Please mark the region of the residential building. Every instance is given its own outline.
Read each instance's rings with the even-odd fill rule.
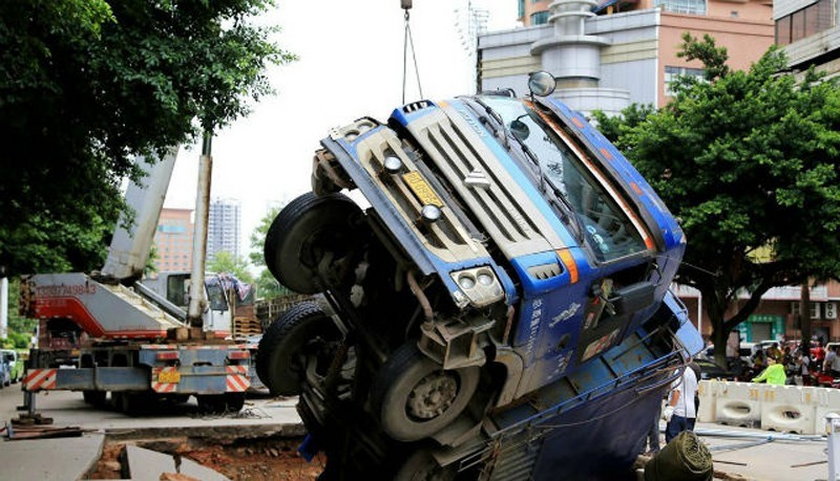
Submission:
[[[190,271],[192,264],[192,253],[194,228],[191,209],[184,209],[162,208],[154,238],[154,244],[156,251],[155,267],[159,272],[172,271]]]
[[[587,113],[595,109],[615,114],[631,103],[650,104],[662,107],[669,99],[668,85],[676,75],[703,75],[699,61],[687,61],[677,56],[684,31],[701,38],[705,33],[713,36],[718,44],[727,48],[732,69],[746,69],[768,49],[775,39],[770,0],[644,0],[630,1],[612,0],[599,4],[594,0],[570,0],[538,1],[519,2],[521,19],[526,27],[488,33],[479,36],[479,77],[482,90],[512,88],[519,94],[527,93],[527,73],[544,69],[556,77],[557,89],[554,95],[575,109]]]
[[[829,78],[840,74],[840,6],[837,0],[778,0],[774,3],[773,12],[776,43],[783,46],[792,70],[800,72],[813,65],[819,70],[825,72]]]
[[[518,0],[518,19],[525,27],[545,24],[548,22],[549,11],[549,7],[553,0]]]
[[[758,306],[745,322],[741,323],[738,327],[742,340],[751,342],[784,338],[789,339],[800,339],[799,310],[801,295],[801,286],[784,286],[771,289],[762,298]],[[840,308],[840,282],[834,280],[810,288],[810,302],[809,315],[811,322],[812,335],[827,341],[840,339],[840,317],[837,312]],[[709,317],[703,309],[703,301],[697,290],[684,286],[678,286],[678,295],[686,305],[690,316],[704,336],[710,336],[712,329]],[[747,303],[747,295],[742,295],[738,302]]]
[[[207,258],[212,259],[219,252],[225,251],[235,256],[240,256],[241,214],[241,206],[239,200],[227,198],[217,198],[210,201],[207,246]]]

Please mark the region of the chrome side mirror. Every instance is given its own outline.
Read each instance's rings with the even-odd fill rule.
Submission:
[[[528,87],[532,96],[536,95],[537,96],[544,97],[549,95],[554,92],[556,85],[556,81],[552,74],[545,71],[538,71],[530,74],[528,81]]]

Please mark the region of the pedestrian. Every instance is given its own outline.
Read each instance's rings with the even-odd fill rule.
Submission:
[[[669,442],[681,432],[686,430],[693,431],[696,420],[696,415],[695,398],[698,386],[698,381],[694,371],[691,367],[686,366],[680,378],[676,380],[667,405],[664,412],[667,421],[666,432],[666,443]]]
[[[751,381],[758,382],[766,381],[767,384],[778,385],[785,385],[787,377],[785,373],[784,366],[776,362],[776,360],[772,357],[768,356],[767,361],[768,367]]]
[[[811,385],[810,370],[809,371],[810,360],[808,350],[803,342],[800,348],[799,357],[795,360],[794,381],[796,385],[804,385],[809,386]]]
[[[812,367],[814,370],[818,371],[822,370],[823,364],[826,354],[826,352],[820,340],[815,340],[817,341],[812,341],[813,347],[809,350],[811,351]]]
[[[840,346],[834,345],[827,352],[825,359],[823,363],[823,372],[828,374],[835,378],[840,377],[840,356],[838,356],[838,349]]]
[[[754,377],[764,370],[767,364],[766,361],[767,357],[763,349],[759,347],[753,355],[751,359],[752,363],[750,376]]]
[[[777,364],[783,364],[783,354],[779,347],[778,343],[773,343],[767,350],[767,357],[771,357],[774,358]]]

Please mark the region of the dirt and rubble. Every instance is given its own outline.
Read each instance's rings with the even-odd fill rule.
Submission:
[[[255,440],[208,440],[189,438],[171,438],[166,439],[123,441],[106,441],[100,460],[86,478],[91,480],[102,479],[126,479],[125,445],[132,445],[175,456],[185,457],[214,470],[235,481],[267,481],[271,480],[292,481],[314,481],[323,469],[325,462],[324,457],[317,457],[309,463],[298,454],[296,449],[301,439],[277,438],[267,438]]]

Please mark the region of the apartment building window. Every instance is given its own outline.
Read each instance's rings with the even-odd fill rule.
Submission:
[[[548,20],[549,15],[549,11],[542,11],[540,12],[536,12],[531,15],[531,25],[537,25],[546,24]]]
[[[665,66],[665,96],[673,96],[676,94],[672,89],[672,83],[682,76],[689,76],[697,78],[701,80],[705,80],[705,71],[704,69],[675,66]]]
[[[832,27],[833,25],[833,19],[832,0],[819,0],[819,1],[781,18],[777,19],[775,25],[776,43],[780,45],[785,45],[819,33]]]
[[[519,0],[518,3],[518,18],[523,18],[525,14],[525,0]]]
[[[706,0],[655,0],[654,5],[658,7],[660,6],[665,10],[670,12],[686,14],[702,15],[706,15]]]

